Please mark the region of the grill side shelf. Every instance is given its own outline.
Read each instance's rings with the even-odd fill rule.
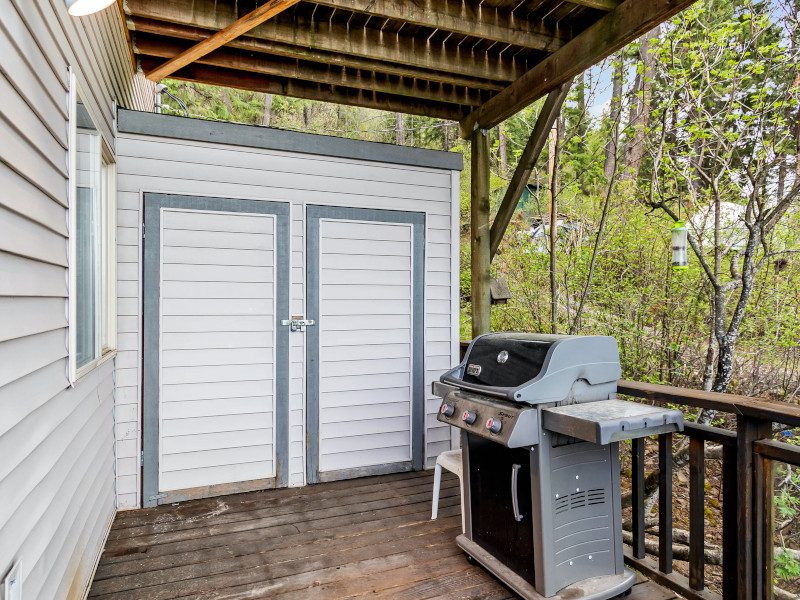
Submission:
[[[678,410],[660,408],[623,400],[611,399],[607,400],[541,409],[543,429],[597,444],[604,444],[665,433],[683,431],[683,414]]]

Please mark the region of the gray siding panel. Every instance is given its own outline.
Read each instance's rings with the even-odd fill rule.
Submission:
[[[457,278],[450,275],[458,263],[458,213],[458,173],[445,170],[303,152],[302,146],[295,152],[125,132],[124,123],[118,141],[118,234],[117,277],[120,358],[117,363],[117,485],[119,508],[134,508],[140,505],[139,490],[140,411],[141,313],[141,194],[152,192],[291,202],[291,315],[307,315],[305,270],[306,258],[306,229],[305,212],[307,204],[419,212],[425,214],[426,239],[434,257],[426,257],[425,364],[424,381],[427,437],[424,450],[425,466],[432,467],[439,452],[450,448],[448,428],[434,419],[438,408],[430,384],[458,359],[457,295]],[[305,334],[290,336],[289,485],[304,485],[306,443]],[[331,300],[373,297],[396,299],[392,285],[330,286]],[[205,342],[185,332],[172,332],[164,342],[176,348]],[[407,331],[385,332],[384,344],[409,344]],[[204,290],[209,299],[224,297],[229,287],[209,286]],[[355,332],[337,331],[336,344],[346,344]],[[173,292],[179,298],[183,288],[175,283]],[[352,394],[340,395],[343,408]],[[455,317],[447,310],[448,302],[454,307]],[[186,124],[204,127],[204,123],[190,121]],[[390,270],[391,255],[383,266]],[[330,261],[341,261],[340,257],[331,256]],[[222,124],[223,129],[238,127]]]
[[[117,4],[94,16],[77,19],[68,16],[62,0],[0,0],[0,191],[0,426],[0,577],[18,560],[22,565],[25,600],[78,599],[84,595],[115,510],[114,359],[102,363],[70,387],[67,377],[68,215],[69,67],[73,68],[107,142],[114,148],[112,103],[144,110],[152,107],[152,84],[135,75],[125,40],[124,25]]]

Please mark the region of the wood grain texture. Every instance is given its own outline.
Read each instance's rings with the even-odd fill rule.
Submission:
[[[505,89],[461,121],[461,135],[467,138],[476,127],[489,129],[571,79],[578,74],[685,8],[693,4],[694,0],[653,0],[646,2],[627,0],[555,52],[534,66]]]
[[[300,0],[270,0],[203,41],[182,52],[159,67],[147,73],[147,78],[153,81],[158,81],[231,41],[260,24],[297,3]]]
[[[90,592],[90,598],[166,600],[202,596],[220,599],[267,597],[282,600],[305,600],[309,598],[389,598],[393,600],[424,600],[434,598],[457,600],[511,600],[516,596],[483,569],[469,564],[453,540],[460,531],[460,496],[458,479],[448,472],[443,475],[439,519],[429,521],[433,474],[429,471],[380,476],[304,487],[246,493],[221,499],[209,499],[119,514]],[[632,599],[671,600],[676,596],[642,580],[633,590]]]

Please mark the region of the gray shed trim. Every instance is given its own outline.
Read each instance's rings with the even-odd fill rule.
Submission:
[[[289,205],[285,203],[251,200],[198,197],[179,195],[146,193],[144,199],[144,221],[145,225],[143,289],[143,414],[143,507],[157,506],[158,502],[159,444],[159,357],[160,322],[159,313],[160,285],[160,220],[162,207],[199,210],[268,214],[276,214],[276,324],[276,349],[289,347],[289,328],[281,325],[281,321],[289,315],[289,296],[290,274],[289,250],[290,244]],[[280,487],[288,485],[289,436],[289,353],[275,351],[276,382],[275,395],[276,459],[276,485]]]
[[[168,115],[120,109],[118,116],[118,131],[127,133],[177,138],[212,143],[218,143],[341,158],[372,161],[459,171],[463,169],[463,156],[459,153],[407,147],[384,143],[369,142],[329,136],[281,130],[267,127],[211,121]]]
[[[420,470],[424,467],[425,439],[424,341],[425,240],[425,217],[424,213],[311,205],[307,207],[307,304],[308,318],[318,323],[320,318],[319,288],[320,284],[320,219],[341,219],[390,223],[409,223],[413,225],[412,247],[413,251],[413,280],[412,329],[413,333],[412,388],[412,456],[411,467],[415,470]],[[319,463],[319,352],[320,342],[319,327],[313,326],[307,329],[307,356],[306,475],[308,484],[320,482]],[[362,468],[357,474],[340,472],[336,479],[377,474],[386,470],[365,472]]]

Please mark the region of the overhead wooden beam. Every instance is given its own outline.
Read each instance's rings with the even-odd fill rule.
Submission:
[[[410,34],[387,32],[369,27],[350,28],[348,24],[329,19],[317,20],[302,16],[280,15],[250,30],[248,35],[253,38],[380,61],[452,73],[495,81],[510,82],[518,78],[530,68],[526,60],[459,47],[455,44],[433,43],[425,38],[418,38]],[[166,3],[161,0],[126,0],[126,14],[212,30],[227,26],[236,20],[235,3],[219,2],[215,0],[174,0]]]
[[[171,75],[172,78],[209,84],[332,103],[364,107],[387,111],[429,116],[449,120],[457,120],[463,112],[457,106],[446,104],[419,100],[411,98],[338,86],[332,86],[223,68],[197,63],[192,63]],[[143,56],[139,59],[143,69],[147,71],[157,66],[159,59]]]
[[[549,134],[567,96],[571,85],[571,80],[558,88],[550,92],[538,117],[528,142],[522,154],[491,227],[490,236],[490,261],[494,258],[504,235],[513,216],[522,193],[527,184],[533,169],[548,139]]]
[[[467,139],[476,128],[491,128],[543,96],[646,32],[692,4],[695,0],[627,0],[603,17],[556,52],[536,65],[512,84],[462,120],[460,124],[461,135]]]
[[[189,48],[147,74],[147,78],[156,81],[168,76],[178,70],[202,57],[285,10],[296,4],[300,0],[267,0],[264,4],[220,30],[206,39]]]
[[[511,12],[484,5],[478,5],[460,0],[426,0],[414,2],[399,2],[395,0],[315,0],[315,4],[367,14],[384,19],[392,19],[419,26],[442,30],[464,35],[550,52],[557,50],[565,43],[565,32],[555,31],[539,20],[532,21],[514,16]],[[606,2],[614,0],[581,0],[581,2]]]
[[[385,74],[484,90],[497,91],[504,89],[505,85],[499,82],[465,76],[445,71],[437,71],[341,54],[328,52],[267,40],[256,39],[248,36],[242,36],[226,44],[229,47],[338,67],[367,70]],[[153,34],[166,38],[176,38],[191,41],[201,41],[213,33],[202,28],[171,23],[133,16],[127,16],[127,27],[132,32]]]
[[[568,0],[573,4],[577,4],[577,5],[604,11],[608,12],[615,9],[621,3],[617,0]]]
[[[433,101],[456,105],[477,106],[483,102],[478,91],[468,88],[428,82],[412,79],[407,80],[393,76],[379,75],[369,71],[351,70],[305,62],[225,47],[199,58],[196,63],[257,73],[264,75],[303,80],[314,83],[348,87]],[[177,40],[139,33],[135,37],[135,47],[138,54],[154,57],[164,58],[178,55],[187,45]]]

